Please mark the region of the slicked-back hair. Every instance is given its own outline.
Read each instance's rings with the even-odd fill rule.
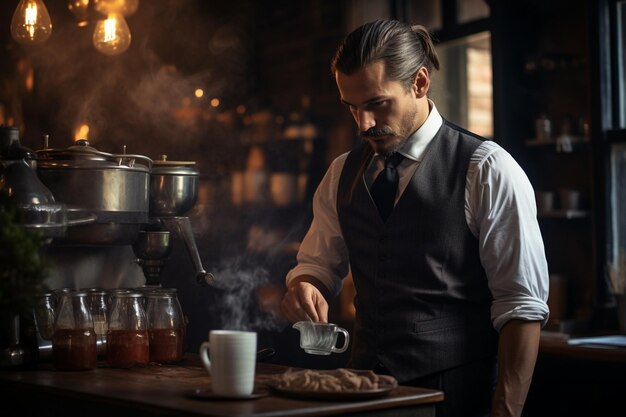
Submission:
[[[333,75],[338,71],[347,75],[351,75],[370,63],[380,60],[384,62],[386,76],[388,81],[400,81],[407,89],[411,86],[417,72],[421,67],[425,67],[430,73],[435,69],[439,70],[439,61],[431,38],[427,29],[420,25],[411,25],[394,20],[384,20],[380,19],[363,24],[348,35],[339,46],[331,64],[331,71]]]

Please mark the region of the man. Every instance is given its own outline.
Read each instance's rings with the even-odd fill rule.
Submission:
[[[339,292],[349,267],[356,287],[356,317],[350,366],[394,375],[401,384],[434,388],[444,391],[445,400],[437,405],[437,416],[520,416],[535,366],[541,327],[547,322],[548,271],[541,234],[537,222],[533,188],[521,168],[503,148],[445,121],[427,96],[431,72],[440,66],[429,34],[422,26],[411,26],[392,20],[377,20],[357,28],[341,43],[331,65],[342,101],[352,113],[364,142],[334,160],[316,192],[313,203],[314,219],[298,253],[298,265],[286,275],[287,291],[280,306],[286,318],[294,322],[309,317],[315,321],[328,321],[328,300]],[[387,161],[396,161],[401,154],[399,165],[384,167],[387,178],[399,177],[397,190],[393,192],[388,215],[381,203],[375,204],[372,183]]]

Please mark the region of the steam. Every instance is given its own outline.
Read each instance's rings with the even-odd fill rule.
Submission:
[[[215,272],[216,278],[216,286],[224,292],[221,298],[222,308],[222,329],[259,331],[260,330],[277,331],[283,328],[287,322],[272,311],[262,311],[258,304],[257,290],[269,284],[269,271],[262,267],[254,267],[243,265],[247,262],[244,258],[230,259]]]

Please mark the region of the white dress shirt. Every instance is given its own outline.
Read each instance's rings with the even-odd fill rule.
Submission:
[[[543,242],[536,215],[536,206],[533,188],[525,173],[509,153],[493,141],[484,141],[472,155],[466,179],[465,196],[465,217],[469,228],[479,241],[480,256],[494,300],[491,307],[491,316],[494,326],[498,331],[509,319],[538,320],[546,323],[549,313],[547,304],[548,290],[548,269]],[[313,221],[300,247],[297,257],[298,264],[287,274],[286,284],[299,275],[310,275],[316,277],[334,294],[338,294],[349,271],[348,254],[339,224],[336,208],[338,183],[348,152],[334,159],[316,191],[313,200]],[[443,123],[443,119],[432,102],[430,113],[425,122],[407,141],[399,151],[406,157],[397,168],[400,176],[396,203],[402,194],[421,161],[429,144]],[[365,180],[369,188],[375,177],[383,168],[383,158],[376,155],[365,173]]]

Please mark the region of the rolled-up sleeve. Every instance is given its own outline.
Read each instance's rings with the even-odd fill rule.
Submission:
[[[468,171],[466,189],[466,216],[470,229],[479,240],[481,261],[487,275],[489,287],[493,296],[491,316],[494,327],[499,331],[506,322],[513,319],[541,321],[544,326],[549,316],[549,311],[547,303],[549,283],[548,268],[543,241],[537,218],[534,190],[526,174],[510,154],[494,142],[485,141],[474,154]]]
[[[286,280],[287,287],[291,280],[298,276],[307,275],[315,277],[325,285],[331,294],[337,295],[341,291],[343,280],[349,271],[349,264],[347,251],[338,220],[336,208],[337,197],[336,195],[338,183],[347,153],[340,156],[333,161],[314,194],[313,203],[313,219],[311,225],[300,246],[297,256],[297,265],[287,273]]]

